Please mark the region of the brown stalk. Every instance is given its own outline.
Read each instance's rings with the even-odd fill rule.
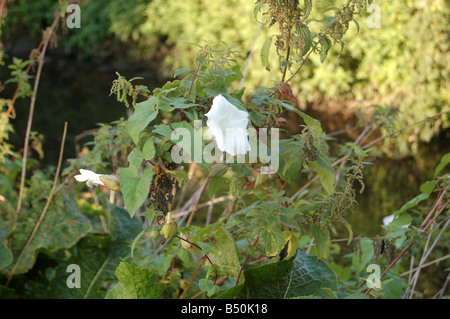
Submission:
[[[28,119],[25,138],[24,147],[22,166],[21,179],[18,202],[17,205],[16,212],[14,216],[14,223],[16,223],[20,212],[23,198],[23,194],[25,182],[26,174],[26,169],[28,152],[30,135],[37,93],[40,78],[44,62],[45,54],[51,37],[56,27],[59,20],[59,15],[55,14],[54,20],[48,31],[44,35],[42,49],[39,56],[38,67],[34,84],[33,93],[31,99]]]

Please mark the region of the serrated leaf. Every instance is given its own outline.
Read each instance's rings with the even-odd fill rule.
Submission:
[[[326,259],[328,256],[330,251],[331,243],[330,237],[328,229],[319,226],[315,224],[311,224],[311,235],[315,238],[316,244],[315,249],[316,247],[316,254],[319,259]]]
[[[134,265],[128,263],[123,259],[115,271],[119,283],[110,291],[106,297],[108,299],[159,299],[164,291],[164,283],[157,283],[157,275],[155,272],[148,269],[139,269]]]
[[[305,7],[304,10],[303,16],[303,20],[306,20],[309,16],[311,12],[312,8],[312,0],[304,0]]]
[[[326,35],[320,42],[321,45],[320,58],[321,63],[323,63],[325,60],[330,49],[332,45],[331,41]]]
[[[147,168],[143,173],[142,177],[138,178],[138,168],[135,166],[130,166],[127,168],[119,168],[120,184],[121,190],[124,197],[124,201],[127,209],[131,217],[133,217],[138,208],[144,203],[148,195],[153,176],[156,172],[153,172],[152,168]]]
[[[328,194],[331,194],[334,190],[335,179],[334,172],[333,168],[327,157],[320,153],[315,162],[309,162],[308,165],[316,171],[319,176],[319,179],[323,187]]]
[[[302,24],[301,26],[298,24],[295,25],[297,32],[304,42],[304,45],[302,55],[303,57],[309,51],[312,45],[312,36],[311,32],[309,28],[306,24]]]
[[[266,70],[269,71],[270,71],[269,62],[269,56],[272,39],[269,36],[265,41],[261,49],[260,55],[263,66],[265,66]]]
[[[213,281],[208,279],[201,279],[199,282],[199,288],[203,291],[207,292],[207,296],[210,297],[217,293],[220,289],[221,288],[217,285],[215,285]]]

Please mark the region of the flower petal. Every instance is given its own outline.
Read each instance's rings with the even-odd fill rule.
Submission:
[[[214,98],[212,107],[209,112],[205,114],[208,118],[207,123],[210,132],[214,137],[217,143],[217,146],[221,151],[226,152],[233,156],[247,153],[250,149],[248,139],[248,135],[246,130],[248,125],[248,112],[240,110],[219,94],[219,95]]]

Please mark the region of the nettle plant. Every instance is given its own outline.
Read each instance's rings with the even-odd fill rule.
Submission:
[[[361,293],[380,295],[380,286],[367,290],[363,276],[369,261],[380,255],[381,240],[353,238],[352,226],[345,219],[356,203],[356,193],[364,190],[363,171],[370,148],[377,140],[363,144],[368,133],[378,129],[387,130],[391,136],[396,132],[392,126],[395,109],[375,107],[370,116],[362,116],[361,133],[355,141],[340,145],[338,154],[331,156],[330,148],[331,137],[324,132],[320,122],[302,112],[288,82],[305,64],[311,54],[319,54],[323,63],[331,47],[338,43],[343,50],[342,37],[358,13],[365,8],[366,1],[350,1],[338,8],[331,8],[336,14],[323,19],[321,29],[313,33],[307,24],[313,2],[307,0],[302,3],[298,1],[257,1],[254,15],[262,14],[268,27],[277,26],[279,32],[266,40],[261,50],[262,67],[269,67],[269,52],[273,42],[279,59],[280,81],[272,87],[261,87],[250,90],[238,87],[243,75],[235,57],[238,51],[212,42],[200,47],[192,69],[180,69],[175,74],[175,80],[151,91],[146,86],[135,83],[141,78],[127,79],[119,74],[111,89],[112,94],[134,112],[126,122],[119,121],[112,142],[104,138],[113,127],[103,126],[97,134],[96,150],[73,162],[71,167],[96,167],[88,164],[115,158],[110,168],[111,176],[83,170],[74,178],[91,186],[100,185],[122,193],[123,203],[132,219],[141,219],[146,227],[131,242],[131,260],[122,260],[115,272],[118,282],[107,294],[107,298],[193,298],[197,297],[230,298],[341,298]],[[382,245],[390,247],[389,270],[396,262],[392,249],[403,248],[407,250],[420,238],[429,225],[424,220],[420,227],[410,226],[411,216],[405,212],[413,206],[407,204],[386,223],[386,236]],[[356,248],[348,271],[335,262],[327,263],[334,247],[331,239],[342,227],[348,231],[347,245],[354,242]],[[437,177],[422,187],[427,196],[440,189],[439,201],[445,196],[446,178]],[[302,121],[300,134],[290,136],[285,129],[286,114],[297,114]],[[386,296],[397,296],[403,282],[397,278],[390,278],[382,283]],[[425,199],[424,194],[411,202]],[[441,167],[449,162],[444,158]],[[299,181],[305,181],[299,189]]]
[[[108,292],[107,298],[139,297],[166,298],[214,297],[289,298],[306,296],[336,297],[337,285],[336,275],[325,261],[330,254],[331,236],[339,222],[349,230],[349,244],[352,240],[352,228],[345,218],[355,203],[355,181],[364,186],[362,172],[368,151],[351,142],[342,146],[343,157],[333,163],[329,153],[328,140],[319,121],[300,111],[287,79],[288,71],[294,76],[306,62],[311,54],[319,54],[323,62],[331,47],[338,42],[343,49],[342,37],[359,11],[365,9],[366,1],[353,0],[335,9],[335,15],[326,18],[318,32],[312,32],[307,25],[312,1],[257,1],[254,15],[263,14],[268,27],[278,26],[279,33],[268,38],[261,50],[261,61],[268,70],[269,51],[273,41],[280,61],[281,81],[270,88],[262,87],[252,90],[238,89],[236,84],[243,78],[240,66],[234,58],[237,51],[208,43],[202,46],[194,60],[194,69],[180,69],[175,74],[176,79],[152,91],[143,85],[135,84],[140,78],[127,79],[119,74],[110,92],[134,112],[125,124],[134,147],[128,155],[128,166],[118,168],[119,179],[111,175],[99,175],[87,170],[76,176],[78,181],[87,181],[90,186],[98,184],[120,191],[131,219],[136,215],[145,220],[145,229],[136,237],[131,246],[132,263],[123,260],[115,271],[119,283]],[[304,123],[301,134],[280,139],[279,134],[286,122],[282,115],[288,111],[298,114]],[[196,214],[204,197],[211,197],[206,225]],[[300,175],[311,177],[309,183],[289,196],[287,189],[296,185]],[[302,250],[306,241],[315,244],[313,256]],[[267,161],[276,153],[276,165]],[[205,159],[204,153],[210,154],[214,161]],[[229,133],[226,128],[241,129]],[[339,163],[340,170],[333,169]]]

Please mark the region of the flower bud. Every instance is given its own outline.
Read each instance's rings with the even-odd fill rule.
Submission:
[[[99,177],[102,182],[103,182],[104,186],[105,186],[111,190],[116,191],[120,191],[120,183],[119,179],[115,176],[111,175],[102,175]]]
[[[165,224],[162,227],[160,231],[160,234],[163,235],[164,238],[162,243],[163,243],[168,239],[173,236],[177,234],[178,228],[177,224],[175,221],[171,216],[170,212],[168,212],[166,218]]]

